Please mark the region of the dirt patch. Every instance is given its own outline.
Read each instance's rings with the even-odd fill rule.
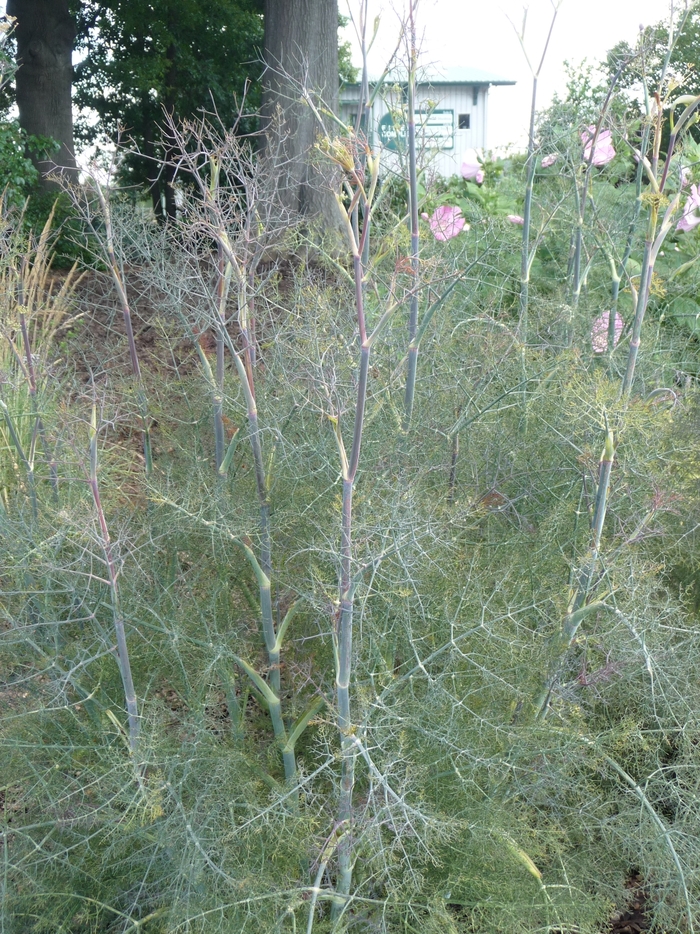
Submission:
[[[635,873],[628,878],[626,885],[630,892],[630,899],[627,907],[623,910],[616,912],[611,921],[609,929],[610,934],[637,934],[651,930],[648,908],[648,893],[645,888],[643,880],[639,874]]]

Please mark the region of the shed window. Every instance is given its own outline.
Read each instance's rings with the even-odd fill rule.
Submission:
[[[458,129],[462,130],[466,130],[470,129],[470,114],[458,114]]]
[[[477,87],[473,87],[472,95],[473,99],[473,104],[474,106],[478,105],[479,92],[479,88]]]

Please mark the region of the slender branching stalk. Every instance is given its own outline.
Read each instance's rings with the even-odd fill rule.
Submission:
[[[574,237],[574,247],[572,268],[571,272],[572,280],[570,292],[572,309],[576,310],[579,304],[582,285],[584,278],[582,274],[583,234],[586,216],[586,212],[589,196],[589,190],[597,142],[612,99],[614,89],[626,65],[626,62],[621,64],[608,85],[608,90],[592,135],[586,145],[590,146],[588,157],[583,168],[583,180],[579,191],[577,178],[573,179],[576,189],[577,220]],[[570,328],[570,340],[574,333]]]
[[[231,263],[226,259],[220,237],[217,246],[215,300],[215,312],[217,324],[215,328],[216,360],[216,375],[213,387],[213,413],[215,440],[215,459],[217,471],[221,471],[225,456],[225,430],[223,416],[223,409],[225,366],[225,343],[221,332],[226,326],[226,306],[232,272]],[[216,200],[219,192],[221,160],[211,155],[210,163],[209,205],[216,223]]]
[[[114,236],[110,202],[108,193],[94,173],[91,177],[92,185],[99,201],[104,225],[104,238],[98,238],[102,246],[122,311],[128,343],[132,372],[134,378],[140,415],[141,428],[145,467],[147,476],[151,476],[153,468],[150,429],[150,419],[133,329],[131,310],[122,268],[117,259],[114,243]]]
[[[213,324],[216,341],[216,372],[214,376],[202,348],[197,349],[213,396],[217,471],[221,477],[227,472],[238,443],[238,431],[231,439],[228,450],[224,449],[223,410],[225,349],[230,355],[245,399],[249,439],[253,460],[259,515],[259,558],[247,544],[246,551],[258,581],[262,634],[267,654],[268,684],[248,663],[240,663],[269,710],[275,738],[281,749],[286,781],[295,790],[297,779],[294,744],[289,744],[282,715],[280,654],[283,637],[296,609],[293,604],[277,631],[274,619],[272,589],[272,540],[269,497],[270,471],[265,465],[255,383],[255,345],[252,316],[255,276],[262,254],[266,230],[261,217],[263,207],[258,189],[260,172],[246,161],[244,151],[230,130],[217,140],[209,139],[205,123],[178,126],[170,122],[170,132],[181,153],[181,162],[191,174],[200,191],[206,212],[202,225],[207,235],[213,238],[217,250]],[[241,190],[232,200],[241,213],[232,218],[237,234],[231,234],[224,202],[230,194],[222,189],[220,173],[224,165],[229,176],[236,178]],[[226,305],[231,291],[236,297],[241,347],[236,347],[229,332]],[[210,172],[207,178],[202,169],[202,156]],[[293,790],[293,803],[296,807],[299,791]]]
[[[616,342],[616,325],[620,286],[626,275],[626,269],[633,249],[642,207],[642,189],[644,169],[643,161],[639,158],[635,175],[635,203],[632,217],[629,226],[625,249],[618,265],[611,261],[612,276],[611,289],[611,308],[609,318],[607,338],[607,353],[612,355]],[[648,147],[650,128],[649,124],[645,124],[640,145],[640,153],[645,154]]]
[[[410,260],[412,273],[412,289],[410,298],[409,321],[409,340],[403,423],[404,431],[408,430],[411,420],[414,402],[418,352],[418,345],[415,339],[418,331],[419,283],[420,269],[417,158],[415,99],[418,52],[416,34],[416,18],[417,0],[410,0],[408,10],[409,63],[408,68],[407,113],[408,183],[411,248]]]
[[[532,200],[536,167],[535,125],[538,84],[562,0],[551,0],[553,11],[551,22],[538,67],[535,69],[531,63],[525,47],[525,31],[527,16],[526,10],[521,31],[514,28],[532,76],[532,87],[527,156],[525,165],[526,177],[522,235],[519,309],[519,324],[520,340],[523,346],[527,346],[528,336],[528,321],[530,272],[534,255],[530,248],[530,235],[532,212]]]
[[[337,848],[340,842],[349,831],[349,825],[339,825],[331,834],[324,847],[318,862],[318,869],[312,885],[307,926],[307,934],[312,934],[315,917],[315,911],[319,895],[321,894],[321,883],[327,867]]]
[[[580,741],[594,750],[609,765],[622,781],[633,793],[639,800],[644,810],[657,828],[669,851],[681,884],[688,925],[689,934],[694,934],[695,928],[693,919],[694,913],[691,905],[686,876],[673,841],[673,835],[662,819],[643,788],[613,757],[601,750],[595,742],[587,737],[579,735]]]
[[[128,732],[130,752],[135,756],[138,750],[140,725],[137,700],[132,675],[124,621],[121,606],[117,568],[114,559],[109,531],[101,501],[97,475],[98,459],[98,438],[97,407],[93,404],[89,434],[90,454],[89,483],[98,519],[100,531],[100,540],[108,576],[116,641],[116,655],[123,686],[129,726]]]

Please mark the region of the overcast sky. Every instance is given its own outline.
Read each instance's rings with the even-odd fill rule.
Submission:
[[[529,6],[525,36],[526,51],[537,68],[553,13],[552,0],[427,0],[418,0],[418,23],[424,63],[448,66],[469,66],[484,69],[518,82],[515,87],[492,88],[490,92],[488,145],[493,148],[522,143],[526,140],[532,85],[531,75],[509,17],[521,28],[524,6]],[[604,58],[606,52],[620,40],[634,41],[640,25],[650,25],[669,18],[670,0],[562,0],[539,83],[538,106],[545,107],[554,91],[564,89],[564,60],[579,64],[584,58],[592,62]],[[371,18],[381,13],[380,31],[370,62],[371,71],[382,70],[383,57],[389,54],[396,41],[399,19],[396,11],[406,8],[402,0],[370,0]],[[347,0],[338,0],[341,11],[347,8]],[[357,10],[360,0],[350,0],[351,7]],[[682,0],[676,0],[676,10]]]

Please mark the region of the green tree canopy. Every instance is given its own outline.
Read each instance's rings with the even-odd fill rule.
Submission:
[[[165,112],[180,120],[204,111],[216,112],[224,125],[231,125],[239,112],[244,93],[247,97],[246,111],[255,112],[260,104],[260,79],[263,68],[263,0],[161,0],[157,4],[146,0],[71,0],[78,29],[75,49],[84,56],[75,71],[74,100],[77,106],[76,139],[87,144],[104,134],[133,143],[141,156],[130,155],[123,164],[124,174],[133,185],[148,185],[157,214],[174,213],[174,197],[168,165],[159,171],[158,162],[167,156],[162,133]],[[356,72],[351,63],[349,42],[339,45],[340,80],[354,81]]]
[[[664,61],[669,45],[669,29],[667,21],[646,28],[641,34],[635,49],[626,41],[618,43],[607,53],[606,70],[611,75],[615,73],[623,61],[628,63],[620,77],[618,87],[640,91],[645,82],[650,94],[658,91]],[[700,3],[694,2],[685,20],[681,15],[675,23],[675,32],[667,77],[677,83],[675,94],[700,94]]]
[[[159,174],[157,161],[168,155],[161,143],[165,112],[180,120],[204,110],[217,112],[223,123],[230,124],[238,110],[248,81],[254,108],[259,98],[263,25],[260,3],[255,0],[161,0],[157,4],[144,0],[74,0],[74,11],[78,26],[77,51],[85,56],[76,68],[74,100],[82,115],[76,123],[76,137],[89,143],[106,131],[113,139],[119,134],[133,143],[142,156],[128,158],[124,167],[132,183],[149,185],[157,213],[174,210],[174,195],[167,169]]]

